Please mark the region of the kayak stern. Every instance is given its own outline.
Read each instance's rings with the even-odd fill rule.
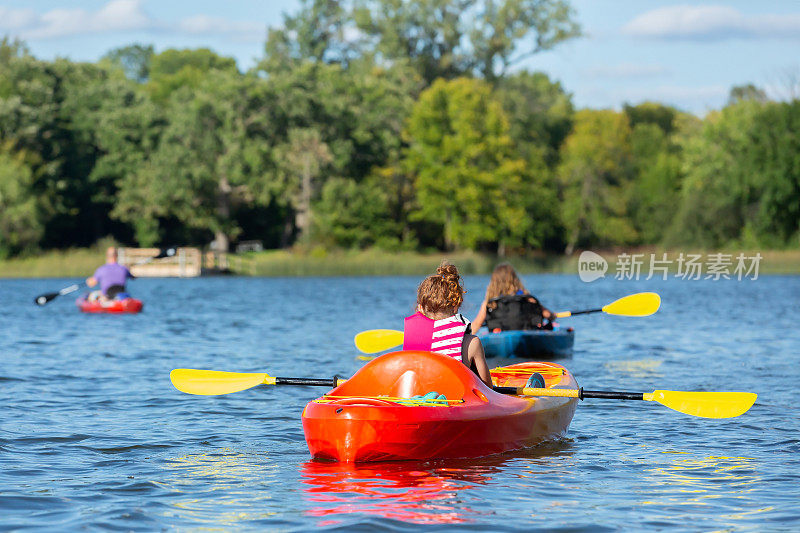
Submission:
[[[451,358],[427,352],[396,352],[379,357],[361,369],[352,378],[323,397],[309,403],[303,411],[302,420],[308,446],[313,459],[351,463],[381,461],[479,457],[527,447],[565,435],[578,401],[573,398],[533,398],[499,394],[488,387],[464,365]],[[576,384],[565,368],[565,373],[549,380],[548,386],[575,388]],[[412,396],[425,394],[433,390],[445,394],[447,402],[432,403],[421,400],[408,400]],[[506,375],[503,385],[511,383]]]

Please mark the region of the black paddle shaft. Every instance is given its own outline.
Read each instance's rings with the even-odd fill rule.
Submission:
[[[598,309],[593,309],[578,311],[574,311],[570,312],[571,316],[573,316],[583,314],[587,314],[601,312],[604,310],[601,308],[596,308]]]
[[[590,398],[616,399],[625,400],[643,400],[643,393],[608,391],[587,391],[582,388],[580,388],[579,399]],[[520,393],[520,388],[516,387],[504,387],[496,386],[492,389],[498,393],[515,395]]]
[[[329,379],[311,378],[279,377],[275,378],[275,385],[316,386],[321,386],[334,388],[338,386],[341,379],[339,376],[335,376]],[[579,399],[590,398],[616,399],[623,400],[643,400],[643,393],[608,391],[588,391],[580,388]],[[515,387],[504,387],[496,386],[492,388],[496,392],[504,394],[519,394],[519,388]]]
[[[275,385],[298,385],[313,386],[336,387],[340,378],[336,376],[330,379],[306,378],[280,377],[275,377]]]
[[[580,399],[589,398],[617,399],[622,400],[643,400],[643,393],[609,391],[588,391],[581,388]]]

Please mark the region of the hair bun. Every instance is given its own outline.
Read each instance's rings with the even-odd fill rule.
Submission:
[[[441,275],[446,281],[457,281],[459,277],[460,277],[456,266],[448,263],[442,263],[437,269],[437,274]]]
[[[443,311],[456,312],[463,302],[464,289],[456,266],[443,261],[437,269],[436,273],[425,278],[418,288],[417,302],[425,314],[431,313],[435,314]]]

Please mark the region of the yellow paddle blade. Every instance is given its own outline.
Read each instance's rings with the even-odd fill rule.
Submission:
[[[729,418],[736,417],[748,411],[758,397],[755,393],[739,392],[690,392],[657,390],[652,393],[644,394],[643,400],[655,401],[669,408],[688,415],[709,418]]]
[[[364,353],[375,353],[389,349],[403,344],[403,332],[394,330],[382,329],[363,331],[356,335],[354,339],[355,344],[358,350]]]
[[[648,316],[653,314],[659,309],[661,300],[657,293],[649,292],[644,292],[627,296],[619,299],[603,307],[602,311],[608,314],[624,316]]]
[[[170,374],[170,378],[175,388],[184,393],[199,395],[216,395],[227,394],[244,390],[263,384],[274,384],[276,379],[264,373],[239,373],[208,370],[186,369],[173,369]]]

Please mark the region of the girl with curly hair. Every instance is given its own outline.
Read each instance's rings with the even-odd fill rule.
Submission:
[[[405,319],[403,350],[416,350],[431,351],[457,359],[470,368],[488,385],[492,385],[491,377],[480,340],[471,334],[470,322],[458,312],[463,302],[464,291],[462,280],[455,265],[443,262],[438,268],[436,273],[423,280],[418,289],[416,312]]]

